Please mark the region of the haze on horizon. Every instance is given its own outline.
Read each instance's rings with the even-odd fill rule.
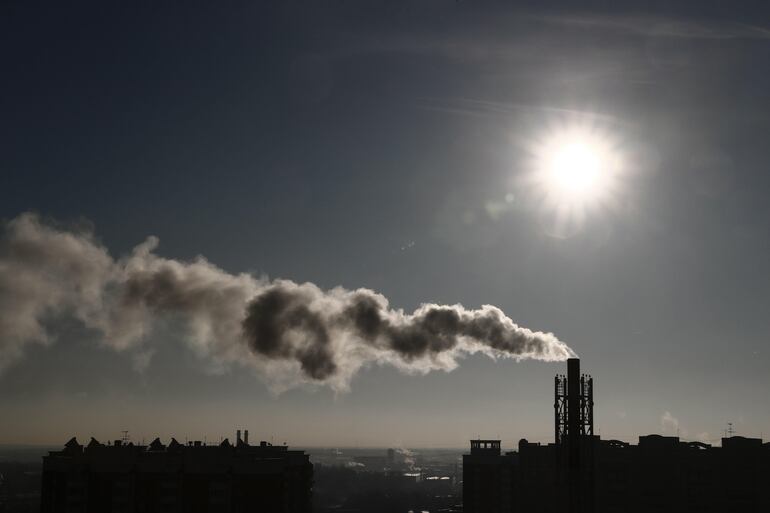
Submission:
[[[596,380],[596,424],[603,438],[633,439],[654,432],[714,442],[730,421],[739,435],[770,433],[770,353],[769,175],[770,27],[756,24],[770,15],[762,4],[728,12],[716,2],[684,2],[643,12],[595,1],[580,11],[551,2],[524,2],[518,7],[437,1],[418,2],[241,4],[235,7],[36,7],[15,2],[1,7],[2,81],[0,216],[6,223],[30,211],[58,230],[96,234],[95,243],[119,259],[151,235],[159,237],[161,257],[188,264],[202,254],[226,276],[313,283],[323,291],[369,289],[386,297],[390,308],[410,313],[423,304],[462,305],[471,312],[492,304],[523,328],[556,335],[573,349]],[[464,447],[470,437],[501,437],[511,447],[520,439],[551,441],[553,375],[565,369],[561,362],[485,358],[478,354],[460,354],[457,368],[423,374],[369,361],[350,375],[350,388],[303,384],[278,390],[249,366],[215,366],[190,348],[189,333],[173,322],[158,324],[147,337],[148,352],[115,351],[82,319],[51,315],[43,324],[56,337],[48,344],[31,344],[0,373],[0,444],[63,444],[69,437],[114,439],[127,429],[136,440],[231,437],[236,428],[292,446]]]

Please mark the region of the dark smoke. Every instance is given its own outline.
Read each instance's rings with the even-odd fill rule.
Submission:
[[[310,284],[299,285],[288,281],[278,280],[266,286],[247,306],[244,330],[248,344],[258,354],[275,359],[296,360],[307,377],[317,380],[328,380],[340,372],[350,375],[368,361],[388,362],[410,371],[425,372],[435,369],[450,370],[457,365],[456,358],[464,353],[482,352],[494,357],[507,357],[519,359],[561,360],[573,355],[572,351],[552,334],[531,331],[516,325],[497,308],[487,305],[477,310],[469,310],[459,305],[448,306],[425,304],[411,314],[390,308],[384,297],[369,290],[348,291],[340,288],[325,292]]]
[[[480,352],[494,358],[564,360],[575,353],[552,334],[520,328],[498,308],[487,305],[473,311],[458,305],[425,304],[410,314],[390,307],[385,297],[365,288],[352,291],[341,288],[322,290],[311,283],[260,279],[248,274],[232,275],[199,257],[188,263],[156,256],[157,239],[150,237],[124,258],[115,261],[90,233],[58,229],[41,222],[37,215],[26,213],[5,224],[0,245],[0,371],[22,356],[27,343],[51,344],[56,338],[41,320],[70,315],[101,334],[104,343],[120,351],[129,351],[140,364],[146,364],[152,354],[152,331],[159,322],[175,322],[183,327],[183,339],[199,357],[221,371],[235,364],[253,368],[275,388],[281,389],[305,382],[323,383],[339,390],[347,388],[352,377],[361,367],[372,363],[393,365],[407,373],[454,369],[460,356]]]
[[[254,298],[247,306],[247,316],[243,323],[245,336],[251,348],[256,352],[269,358],[295,359],[300,363],[303,373],[315,380],[325,380],[337,372],[337,366],[329,346],[330,336],[325,320],[310,308],[312,298],[301,291],[292,292],[280,287],[273,287]],[[298,336],[305,342],[298,346],[291,342],[292,336]]]

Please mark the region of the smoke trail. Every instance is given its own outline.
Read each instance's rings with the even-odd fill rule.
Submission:
[[[151,334],[158,322],[176,322],[183,328],[184,340],[199,357],[221,371],[233,365],[252,367],[277,390],[305,382],[324,383],[339,391],[347,388],[353,375],[363,366],[373,363],[393,365],[404,371],[423,373],[438,369],[452,370],[460,356],[480,352],[494,358],[562,360],[575,354],[551,333],[535,332],[516,325],[498,308],[489,305],[473,310],[457,305],[424,304],[411,314],[390,307],[386,298],[368,289],[348,290],[339,287],[325,291],[310,283],[261,279],[248,274],[231,275],[200,257],[189,263],[163,258],[154,253],[159,240],[151,236],[128,255],[115,261],[89,231],[64,230],[42,222],[37,215],[25,213],[5,224],[0,242],[0,371],[22,356],[26,344],[50,344],[56,339],[51,327],[57,317],[72,316],[99,333],[103,343],[119,351],[130,351],[144,362],[152,355]]]

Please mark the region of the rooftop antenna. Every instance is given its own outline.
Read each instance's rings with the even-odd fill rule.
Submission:
[[[123,430],[122,433],[121,441],[124,443],[127,443],[130,439],[128,430]]]
[[[728,437],[732,437],[735,433],[732,422],[728,422],[727,425],[728,426],[726,431],[728,436]]]

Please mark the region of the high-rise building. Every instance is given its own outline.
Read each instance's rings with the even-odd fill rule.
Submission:
[[[41,512],[46,513],[71,512],[87,513],[116,512],[134,513],[167,512],[189,513],[200,512],[250,512],[303,513],[311,511],[313,468],[306,453],[263,442],[256,446],[249,446],[244,439],[233,445],[226,439],[219,445],[207,445],[199,441],[182,444],[173,439],[166,446],[157,439],[146,446],[119,440],[105,445],[93,439],[87,446],[81,446],[74,437],[59,451],[53,451],[43,458]]]
[[[513,495],[514,465],[516,456],[512,453],[501,454],[501,440],[480,440],[471,440],[471,449],[470,454],[463,455],[463,497],[464,513],[499,513],[511,511]]]

